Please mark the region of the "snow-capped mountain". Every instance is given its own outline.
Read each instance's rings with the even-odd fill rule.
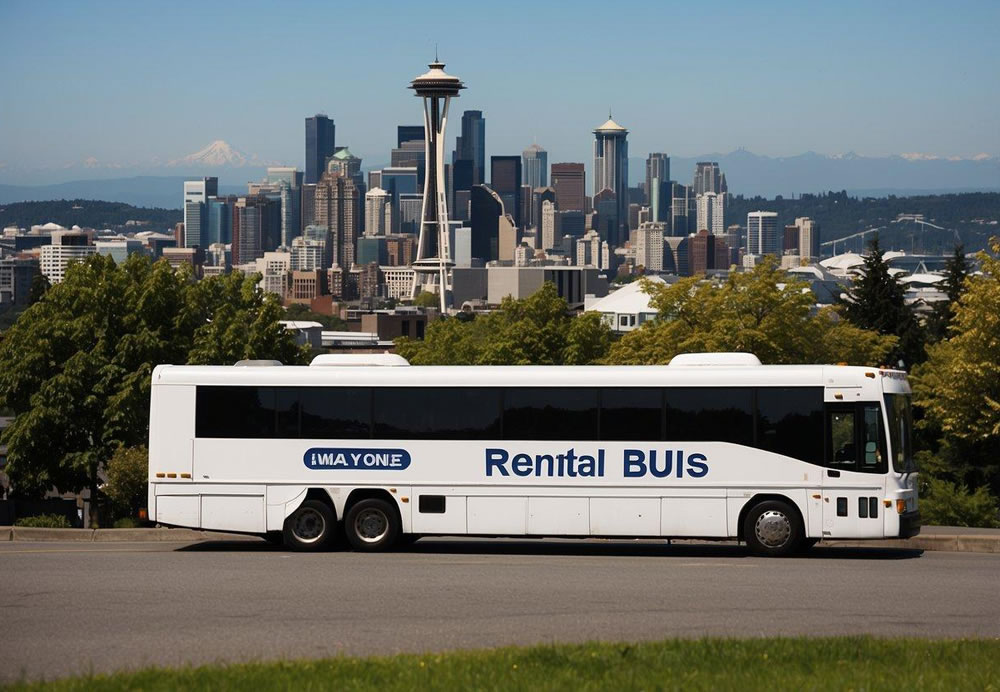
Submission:
[[[178,159],[172,160],[167,163],[168,167],[224,166],[235,167],[241,167],[251,165],[259,166],[265,164],[256,160],[256,156],[248,156],[233,147],[223,140],[215,140],[205,147],[198,151]]]

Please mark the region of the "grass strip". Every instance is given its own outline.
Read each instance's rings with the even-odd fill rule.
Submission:
[[[251,689],[336,690],[726,690],[990,690],[1000,692],[1000,639],[953,640],[885,639],[866,637],[786,638],[673,640],[629,644],[603,643],[517,647],[432,654],[358,658],[351,657],[242,664],[214,665],[176,669],[154,668],[108,675],[91,675],[46,682],[14,684],[13,690],[247,690]]]

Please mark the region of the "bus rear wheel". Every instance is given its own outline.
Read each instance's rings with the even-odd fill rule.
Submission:
[[[333,510],[326,504],[317,500],[306,500],[285,520],[282,534],[285,547],[298,551],[317,551],[326,549],[332,541],[336,526]]]
[[[360,500],[347,511],[344,524],[346,536],[349,542],[356,550],[368,552],[384,551],[392,547],[400,535],[400,522],[396,508],[383,500],[375,498]]]
[[[802,540],[803,530],[797,512],[787,503],[775,500],[769,500],[760,503],[751,508],[745,517],[743,530],[745,539],[752,553],[763,556],[780,557],[789,555],[797,551]]]

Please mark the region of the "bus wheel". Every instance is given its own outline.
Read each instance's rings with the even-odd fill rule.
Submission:
[[[284,521],[283,535],[284,545],[291,550],[302,551],[314,551],[323,550],[331,541],[335,531],[336,525],[333,512],[330,507],[321,501],[313,500],[306,500]]]
[[[784,502],[771,500],[759,503],[748,512],[744,521],[744,537],[752,553],[763,556],[786,556],[796,551],[802,539],[803,531],[797,514],[794,509]]]
[[[395,508],[383,500],[373,498],[359,501],[348,510],[345,519],[345,532],[348,540],[355,549],[360,551],[373,552],[386,550],[395,544],[400,533],[400,522]]]

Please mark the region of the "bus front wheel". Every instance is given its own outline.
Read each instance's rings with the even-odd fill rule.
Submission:
[[[353,505],[346,515],[344,524],[347,539],[356,550],[370,552],[387,550],[395,544],[400,534],[400,521],[396,509],[384,500],[372,498],[362,500]]]
[[[803,530],[797,512],[785,502],[770,500],[758,504],[751,508],[744,520],[744,537],[752,553],[763,556],[782,557],[794,553],[802,542]]]
[[[305,500],[285,521],[282,534],[285,547],[298,551],[317,551],[325,549],[331,542],[336,528],[336,523],[332,509],[326,504],[317,500]]]

